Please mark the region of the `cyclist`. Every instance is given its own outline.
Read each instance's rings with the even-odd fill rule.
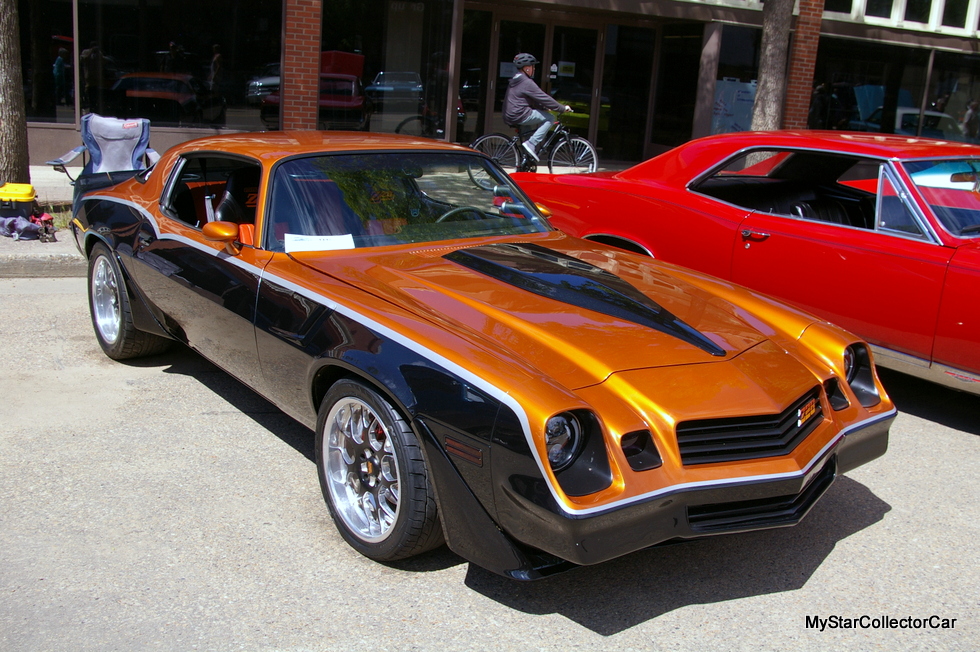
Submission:
[[[511,78],[505,94],[503,105],[503,121],[510,126],[520,128],[535,128],[534,132],[522,145],[534,161],[538,161],[537,148],[557,119],[546,111],[567,112],[572,110],[570,106],[560,104],[540,88],[533,80],[535,65],[540,62],[532,55],[527,53],[520,53],[512,60],[518,72]]]

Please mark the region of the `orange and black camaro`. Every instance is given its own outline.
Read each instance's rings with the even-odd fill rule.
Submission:
[[[880,385],[867,344],[838,327],[732,283],[555,231],[544,214],[490,159],[464,147],[409,137],[331,132],[216,135],[171,148],[154,166],[115,186],[88,191],[77,202],[71,230],[89,262],[89,300],[96,336],[105,353],[116,360],[161,352],[174,340],[184,343],[314,430],[319,484],[338,531],[352,547],[372,559],[392,562],[443,544],[479,566],[515,579],[535,579],[576,565],[593,564],[662,542],[797,524],[841,474],[883,454],[896,410]]]

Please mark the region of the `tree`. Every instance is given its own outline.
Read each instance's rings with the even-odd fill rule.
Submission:
[[[753,109],[751,126],[753,130],[775,130],[781,128],[787,83],[786,75],[789,39],[794,4],[794,0],[765,0],[763,11],[763,25],[757,90]]]
[[[29,160],[21,56],[20,52],[18,6],[17,0],[0,0],[0,181],[20,183],[30,183]]]

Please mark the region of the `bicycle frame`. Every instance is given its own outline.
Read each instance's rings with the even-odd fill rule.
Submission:
[[[571,138],[571,134],[559,117],[548,132],[544,140],[538,149],[540,160],[547,160],[558,139],[562,138],[567,141]],[[516,148],[520,157],[518,172],[536,172],[537,163],[526,151],[522,145],[526,139],[522,132],[520,127],[515,127],[516,134],[511,142]]]

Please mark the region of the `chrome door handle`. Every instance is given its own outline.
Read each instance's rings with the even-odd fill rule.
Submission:
[[[745,239],[752,239],[763,240],[769,238],[770,234],[768,233],[756,231],[749,229],[743,229],[741,232],[741,236]]]

